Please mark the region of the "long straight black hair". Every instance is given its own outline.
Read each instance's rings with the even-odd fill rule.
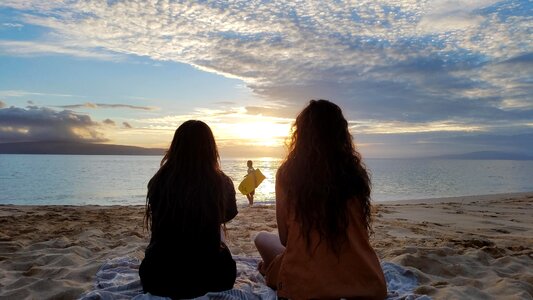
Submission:
[[[190,120],[183,123],[175,132],[171,145],[162,160],[159,169],[149,182],[146,202],[145,217],[145,225],[152,233],[152,237],[160,232],[172,232],[174,236],[187,239],[195,239],[206,238],[198,235],[207,233],[220,236],[219,226],[222,222],[224,207],[224,175],[220,169],[219,156],[213,133],[206,123],[196,120]]]
[[[321,240],[326,241],[336,253],[347,238],[347,228],[349,221],[347,205],[351,201],[356,201],[361,209],[361,220],[370,234],[371,212],[370,199],[371,185],[369,176],[359,154],[356,149],[349,131],[347,122],[338,106],[326,100],[311,100],[307,107],[298,115],[293,126],[293,132],[289,142],[289,152],[287,157],[278,172],[277,178],[287,193],[288,204],[294,209],[296,218],[302,228],[302,233],[309,248],[311,232],[314,230],[318,232]]]

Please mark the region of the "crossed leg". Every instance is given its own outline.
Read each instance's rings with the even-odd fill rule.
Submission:
[[[284,252],[285,248],[281,243],[278,235],[276,234],[265,232],[260,232],[254,240],[254,242],[263,260],[258,266],[260,273],[264,275],[269,266],[276,256]]]

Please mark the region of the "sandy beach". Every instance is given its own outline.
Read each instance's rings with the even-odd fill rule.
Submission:
[[[533,299],[533,195],[528,193],[375,203],[374,233],[372,242],[381,260],[393,262],[404,266],[417,274],[420,285],[414,292],[428,295],[436,299]],[[143,206],[24,206],[0,205],[0,299],[74,299],[93,287],[95,273],[105,260],[126,255],[142,258],[149,236],[142,228]],[[248,256],[259,256],[251,240],[260,231],[276,231],[275,210],[274,206],[257,206],[253,207],[240,207],[238,216],[227,225],[228,233],[227,241],[233,254]]]

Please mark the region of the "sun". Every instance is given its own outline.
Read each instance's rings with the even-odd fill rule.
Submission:
[[[239,124],[236,125],[237,129],[238,129],[236,133],[238,139],[242,141],[246,141],[256,146],[270,146],[270,147],[283,145],[284,141],[289,133],[290,128],[290,124],[263,121],[261,122],[254,122]]]
[[[286,122],[263,120],[258,121],[250,121],[231,124],[227,124],[224,129],[226,135],[231,139],[245,145],[272,147],[282,146],[290,131],[290,122]]]

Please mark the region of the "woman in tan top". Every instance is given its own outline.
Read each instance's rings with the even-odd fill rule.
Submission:
[[[297,117],[289,147],[289,154],[277,173],[276,182],[276,211],[279,236],[263,232],[256,237],[255,243],[263,259],[259,267],[269,286],[276,290],[279,297],[294,299],[384,299],[387,292],[383,273],[376,255],[369,243],[370,221],[370,178],[352,141],[347,122],[338,106],[326,100],[312,100],[309,104]]]

